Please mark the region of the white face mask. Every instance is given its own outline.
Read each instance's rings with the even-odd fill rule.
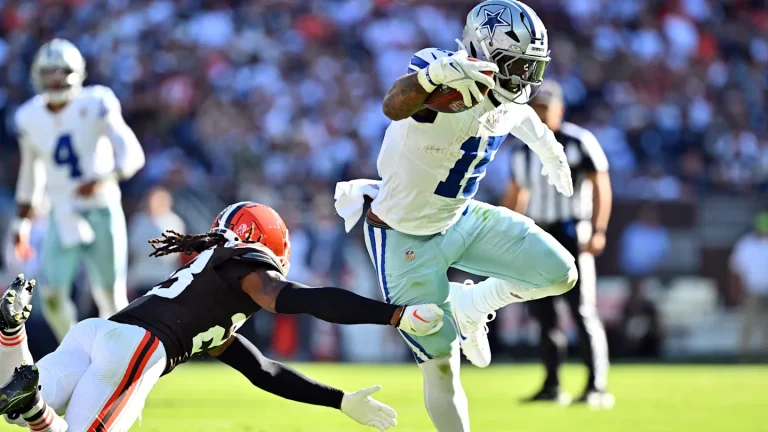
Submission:
[[[56,104],[64,103],[70,100],[78,93],[82,86],[82,78],[78,73],[74,72],[67,68],[50,68],[38,70],[35,82],[37,88],[46,98],[48,102]]]

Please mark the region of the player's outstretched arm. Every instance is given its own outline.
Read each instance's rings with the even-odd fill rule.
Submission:
[[[562,144],[558,142],[553,133],[539,118],[531,107],[526,105],[526,115],[519,124],[510,132],[524,143],[537,154],[543,165],[542,174],[548,177],[548,182],[556,187],[561,194],[569,197],[573,195],[573,184],[569,165]]]
[[[368,324],[391,325],[409,333],[417,335],[428,335],[439,331],[443,323],[443,311],[436,305],[397,306],[370,299],[340,288],[328,287],[311,287],[285,280],[281,274],[274,270],[258,269],[242,278],[241,287],[257,304],[272,312],[286,314],[308,314],[328,322],[342,324]]]
[[[209,351],[217,359],[239,371],[256,387],[283,398],[299,402],[338,409],[351,418],[361,424],[375,427],[382,431],[397,424],[395,410],[373,399],[370,395],[381,388],[377,386],[351,393],[340,390],[312,380],[290,367],[265,357],[251,342],[239,335],[234,335],[227,342]]]

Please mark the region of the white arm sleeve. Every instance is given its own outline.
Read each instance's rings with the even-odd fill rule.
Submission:
[[[535,152],[544,164],[551,164],[566,160],[563,147],[556,139],[553,133],[539,118],[533,109],[529,105],[524,105],[523,108],[527,114],[519,124],[511,130],[511,134],[523,141],[531,150]]]
[[[16,202],[20,204],[29,204],[33,207],[37,207],[42,202],[45,192],[46,172],[44,163],[33,146],[33,145],[20,129],[19,134],[19,144],[21,161],[16,188]]]
[[[145,165],[145,156],[142,148],[135,134],[122,117],[120,102],[111,91],[104,98],[102,115],[105,120],[106,126],[106,133],[114,149],[115,159],[115,170],[121,179],[129,179],[139,170]]]

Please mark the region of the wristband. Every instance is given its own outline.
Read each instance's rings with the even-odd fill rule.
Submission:
[[[394,327],[399,328],[400,325],[402,321],[402,319],[405,314],[406,306],[401,306],[401,310]]]
[[[424,68],[417,73],[417,78],[420,84],[428,93],[432,93],[436,89],[438,85],[434,83],[430,77],[429,78],[428,68]]]

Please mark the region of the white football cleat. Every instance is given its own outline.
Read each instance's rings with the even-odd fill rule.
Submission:
[[[488,328],[487,323],[497,317],[495,312],[490,313],[484,320],[478,321],[473,320],[468,314],[463,311],[462,305],[471,300],[471,293],[468,292],[474,284],[471,280],[467,280],[463,284],[451,283],[451,290],[450,295],[452,311],[457,327],[459,334],[462,351],[467,359],[474,365],[481,368],[487,367],[491,361],[491,352],[488,337]]]
[[[407,306],[405,308],[398,328],[410,334],[417,336],[425,336],[433,334],[439,331],[443,325],[443,321],[444,311],[435,304],[424,304],[426,305]]]

